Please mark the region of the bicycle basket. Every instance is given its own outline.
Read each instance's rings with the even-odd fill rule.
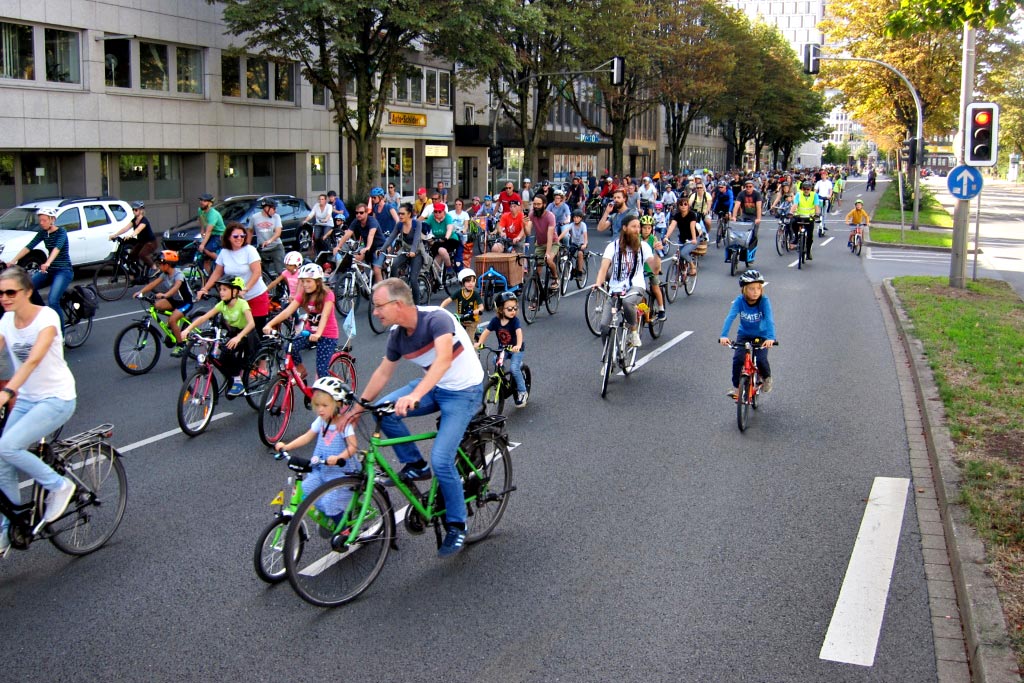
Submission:
[[[90,285],[87,286],[75,285],[68,293],[72,306],[76,308],[81,318],[84,319],[93,318],[98,308],[98,298],[95,289]]]

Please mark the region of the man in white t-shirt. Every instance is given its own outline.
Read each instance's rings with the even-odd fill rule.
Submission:
[[[654,209],[654,204],[658,197],[657,189],[652,182],[651,177],[645,176],[642,181],[642,185],[638,188],[637,193],[640,199],[643,212],[649,212]]]
[[[823,215],[829,212],[831,208],[831,202],[833,191],[833,185],[827,174],[815,183],[814,190],[818,195],[822,202],[822,213]]]
[[[446,536],[438,553],[441,558],[460,552],[465,544],[467,515],[462,484],[455,463],[457,448],[470,421],[481,406],[484,372],[468,334],[453,314],[438,307],[414,305],[411,288],[398,278],[388,278],[374,286],[372,295],[373,313],[386,326],[390,327],[384,357],[361,394],[365,401],[375,401],[393,376],[400,360],[404,358],[421,367],[425,374],[385,396],[380,402],[395,402],[395,411],[381,420],[381,429],[388,438],[408,436],[410,432],[401,418],[441,412],[429,466],[423,459],[415,443],[398,444],[393,449],[404,466],[400,474],[406,480],[429,479],[432,470],[445,500]],[[358,415],[363,409],[356,407],[353,415]]]
[[[625,217],[619,239],[608,244],[603,254],[601,266],[595,281],[594,287],[601,287],[608,280],[610,295],[622,294],[622,304],[623,314],[630,330],[629,344],[638,347],[642,345],[639,335],[636,307],[646,287],[646,281],[643,264],[647,263],[652,269],[656,271],[658,262],[650,246],[645,242],[640,240],[640,220],[634,213]],[[606,305],[603,310],[601,324],[602,336],[606,335],[611,321],[611,305]]]

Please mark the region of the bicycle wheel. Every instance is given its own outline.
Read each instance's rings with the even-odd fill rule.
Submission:
[[[281,361],[277,348],[269,347],[260,350],[253,358],[248,367],[243,373],[243,382],[246,400],[252,409],[259,410],[262,403],[263,392],[280,373]]]
[[[649,311],[648,327],[652,339],[658,339],[662,334],[665,323],[665,319],[659,319],[653,309],[654,299],[653,295],[651,297],[652,310]]]
[[[620,367],[624,375],[628,375],[634,370],[636,363],[636,358],[638,354],[638,347],[629,345],[627,341],[628,333],[625,327],[621,327],[622,333],[619,342],[619,347],[621,350]]]
[[[540,284],[538,279],[535,274],[532,274],[526,281],[521,304],[521,312],[525,321],[531,325],[537,318],[540,305]]]
[[[63,329],[64,344],[66,348],[77,348],[84,344],[91,334],[93,322],[92,318],[81,318],[75,317],[74,322],[70,322],[71,318],[66,318],[66,322]]]
[[[200,353],[208,353],[208,344],[193,339],[188,339],[185,344],[185,350],[180,359],[180,374],[183,381],[196,369],[200,367],[198,357]]]
[[[719,219],[717,226],[716,237],[716,248],[720,248],[725,239],[725,223],[723,219]]]
[[[738,268],[738,263],[739,259],[738,254],[738,248],[732,250],[730,261],[730,276],[735,276]]]
[[[557,313],[558,308],[561,295],[560,286],[555,286],[547,285],[547,290],[544,298],[545,302],[545,306],[550,316]]]
[[[857,234],[854,238],[854,252],[858,257],[861,255],[863,244],[863,239],[861,235]]]
[[[590,255],[585,253],[582,262],[582,268],[578,273],[575,279],[576,281],[577,289],[583,289],[587,284],[589,280]]]
[[[485,414],[490,415],[499,415],[503,414],[505,403],[507,399],[506,392],[502,381],[496,376],[492,375],[488,380],[485,389],[483,399],[483,405]]]
[[[461,283],[457,278],[457,274],[454,270],[450,271],[446,270],[444,277],[444,288],[448,297],[454,298],[458,295],[462,288]]]
[[[339,606],[352,600],[368,588],[379,574],[386,560],[395,531],[392,513],[387,498],[376,488],[367,492],[365,481],[357,477],[342,477],[328,482],[318,488],[301,503],[288,527],[284,552],[287,578],[297,594],[311,604],[323,607]],[[350,539],[351,517],[364,513],[358,538]],[[303,543],[304,527],[310,530]],[[361,509],[365,500],[366,510]]]
[[[738,397],[736,402],[737,416],[737,424],[740,431],[744,432],[748,424],[749,396],[748,398],[750,378],[746,376],[741,376],[738,389]]]
[[[60,551],[72,555],[83,555],[93,552],[105,544],[115,532],[123,517],[127,500],[127,486],[126,475],[120,457],[111,445],[105,442],[77,446],[58,459],[57,471],[72,480],[78,487],[63,517],[49,525],[50,541]]]
[[[615,359],[616,351],[616,340],[619,328],[612,328],[606,337],[604,343],[602,359],[602,379],[601,394],[602,398],[606,397],[608,385]]]
[[[530,369],[528,365],[524,364],[521,366],[521,370],[524,377],[524,381],[527,389],[528,394],[532,389],[532,374]]]
[[[419,288],[419,296],[417,301],[417,305],[427,305],[429,302],[431,291],[431,285],[429,279],[424,275],[422,274],[418,276],[417,280]]]
[[[568,291],[569,283],[572,278],[572,271],[573,269],[572,260],[567,257],[559,261],[560,265],[559,272],[560,294],[564,296]]]
[[[788,250],[786,231],[783,227],[777,228],[776,235],[775,244],[778,255],[783,256]]]
[[[278,441],[282,440],[287,430],[293,408],[294,398],[290,381],[286,377],[281,377],[263,392],[263,402],[260,408],[258,419],[258,429],[261,442],[271,448]]]
[[[353,392],[357,387],[357,377],[353,359],[346,352],[339,352],[333,356],[328,369],[328,373],[332,376],[336,377],[346,383]]]
[[[805,260],[806,240],[805,232],[801,232],[798,241],[798,260],[797,264],[798,270],[802,268]]]
[[[677,260],[672,260],[668,265],[665,271],[665,299],[669,304],[674,303],[678,295],[679,281],[679,276],[680,268]]]
[[[472,441],[466,453],[473,465],[472,472],[461,458],[457,463],[462,477],[466,500],[467,513],[466,528],[467,532],[466,543],[475,543],[487,537],[499,522],[507,507],[512,487],[512,469],[509,452],[504,439],[490,435]]]
[[[355,307],[358,295],[354,272],[349,272],[342,275],[335,287],[335,307],[338,314],[344,317]]]
[[[156,330],[145,322],[141,321],[132,324],[120,331],[114,340],[114,352],[115,360],[119,368],[130,375],[141,375],[150,371],[156,364],[161,354],[160,341]]]
[[[602,317],[604,306],[608,305],[608,296],[606,291],[596,288],[592,288],[588,293],[585,300],[585,318],[588,328],[594,336],[601,336],[600,325]]]
[[[217,400],[218,390],[217,379],[212,369],[208,367],[202,367],[195,370],[183,384],[179,393],[176,412],[179,426],[186,435],[193,437],[202,433],[211,421]]]
[[[115,261],[107,261],[99,266],[94,272],[93,279],[93,285],[99,297],[105,301],[115,301],[121,299],[127,291],[130,284],[130,275],[121,264]]]
[[[374,315],[375,308],[371,298],[371,300],[367,306],[368,318],[369,325],[372,331],[376,334],[382,333],[385,329],[385,325]]]
[[[695,259],[693,266],[695,270],[694,274],[689,274],[688,270],[683,276],[683,287],[687,296],[691,295],[695,289],[697,278],[697,273],[698,273],[696,260]]]
[[[261,580],[271,584],[279,583],[286,578],[286,573],[284,557],[284,550],[286,534],[291,517],[281,516],[271,521],[262,532],[256,545],[253,559],[255,571]],[[299,531],[296,542],[298,546],[298,551],[301,556],[306,539],[308,530],[304,528]]]

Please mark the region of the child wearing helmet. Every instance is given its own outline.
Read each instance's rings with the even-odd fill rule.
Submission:
[[[255,329],[255,321],[248,303],[240,294],[246,282],[240,277],[221,279],[216,283],[220,300],[210,311],[192,322],[181,334],[187,338],[188,334],[219,314],[230,337],[221,353],[220,360],[221,367],[225,375],[233,378],[233,382],[227,393],[228,398],[242,395],[244,391],[241,374],[246,365],[246,360],[255,349],[255,335],[248,334]]]
[[[308,431],[289,442],[276,442],[275,451],[291,450],[305,446],[316,440],[312,456],[319,459],[304,482],[304,491],[313,491],[325,483],[340,477],[358,474],[362,468],[358,459],[353,456],[359,451],[353,424],[348,422],[345,402],[348,398],[349,389],[340,379],[330,376],[318,378],[312,387],[312,408],[317,417],[311,424]],[[340,519],[352,497],[352,492],[347,489],[339,489],[326,496],[321,496],[316,503],[317,510],[336,520]]]
[[[859,197],[855,200],[854,209],[847,214],[845,221],[852,228],[861,225],[865,226],[870,225],[870,217],[863,208],[863,200]],[[855,230],[851,229],[848,241],[848,247],[852,245],[854,237]]]
[[[666,316],[659,277],[660,269],[660,257],[664,255],[664,249],[662,243],[653,232],[654,226],[654,217],[650,215],[640,216],[640,239],[651,247],[654,254],[654,262],[651,266],[645,261],[644,266],[644,272],[647,282],[649,291],[653,293],[656,303],[655,315],[660,320],[664,320]]]
[[[654,220],[654,232],[657,236],[659,240],[664,238],[667,230],[669,214],[666,212],[664,202],[658,201],[655,205],[653,216]]]
[[[522,369],[524,346],[522,325],[517,316],[518,306],[516,295],[509,291],[504,291],[496,295],[495,300],[496,315],[481,333],[477,343],[477,348],[482,349],[488,336],[492,331],[496,334],[499,346],[506,349],[509,361],[509,369],[516,385],[515,406],[520,407],[525,406],[529,397]]]
[[[724,346],[730,345],[729,332],[734,319],[739,317],[739,322],[736,339],[737,344],[761,340],[762,346],[754,351],[759,371],[763,379],[763,393],[769,393],[772,388],[771,370],[768,361],[768,348],[774,345],[776,334],[772,309],[769,299],[763,295],[764,278],[759,271],[751,269],[740,275],[739,282],[741,293],[733,302],[730,310],[725,319],[719,342]],[[745,353],[743,347],[735,350],[732,369],[732,388],[728,395],[735,399],[738,392],[739,379],[742,372]]]
[[[462,284],[462,288],[456,297],[449,297],[441,302],[440,307],[445,308],[454,301],[456,305],[456,314],[471,340],[475,340],[477,325],[479,317],[483,310],[483,304],[480,295],[475,289],[477,278],[475,271],[469,268],[463,268],[457,275]]]
[[[298,272],[300,286],[297,294],[286,307],[271,320],[267,324],[263,329],[263,334],[270,334],[276,327],[289,318],[302,306],[306,314],[304,330],[309,332],[308,337],[297,339],[293,345],[292,356],[299,374],[305,376],[306,372],[300,353],[304,348],[316,343],[316,368],[318,377],[328,377],[330,362],[337,347],[339,330],[334,307],[335,295],[325,284],[323,269],[318,264],[311,263],[303,266]]]
[[[168,323],[175,340],[175,345],[171,352],[172,357],[180,357],[184,351],[184,338],[179,326],[180,321],[193,305],[193,294],[183,274],[176,266],[179,260],[178,252],[170,250],[164,250],[152,256],[158,270],[157,277],[136,293],[134,298],[141,299],[146,293],[161,288],[155,295],[154,308],[164,312],[172,311]]]
[[[575,262],[572,277],[578,277],[583,270],[587,249],[589,245],[588,238],[588,227],[585,221],[585,213],[582,209],[577,209],[572,212],[571,223],[568,236],[570,253],[575,253]]]
[[[288,301],[294,300],[299,291],[299,281],[298,272],[304,261],[303,257],[298,251],[292,251],[285,255],[284,262],[284,268],[280,275],[268,284],[268,290],[273,291],[282,282],[286,282],[288,289]]]

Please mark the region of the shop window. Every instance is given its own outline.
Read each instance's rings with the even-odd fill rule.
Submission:
[[[222,179],[222,193],[226,197],[238,194],[244,194],[249,192],[249,155],[222,155],[221,175]]]
[[[168,92],[169,88],[169,80],[168,45],[140,42],[139,46],[140,58],[140,85],[141,89]]]
[[[104,63],[105,83],[109,87],[131,88],[131,63],[130,59],[131,51],[130,41],[126,39],[104,39]]]
[[[34,62],[34,31],[32,26],[12,23],[0,22],[0,77],[23,80],[31,80],[35,79]]]
[[[75,32],[47,28],[44,32],[46,68],[46,80],[50,82],[71,83],[80,83],[80,61],[79,34]]]
[[[259,194],[265,194],[274,192],[274,169],[272,156],[268,154],[257,154],[252,156],[252,175],[253,183],[252,192]]]

